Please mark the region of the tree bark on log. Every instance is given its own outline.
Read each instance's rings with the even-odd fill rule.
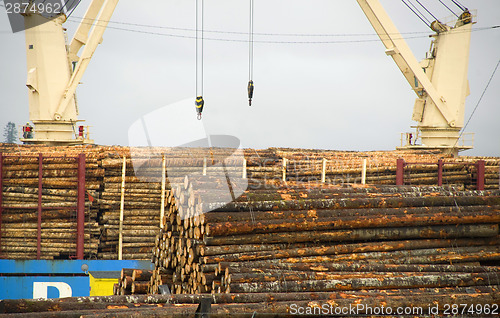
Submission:
[[[455,224],[490,224],[500,223],[500,213],[494,211],[489,213],[479,212],[466,213],[412,214],[406,214],[402,216],[385,215],[358,217],[309,218],[308,219],[284,220],[271,220],[248,222],[235,222],[213,223],[205,224],[205,233],[209,236],[222,236],[255,233],[285,232],[302,231],[317,231],[343,229],[375,228],[386,227],[409,227],[428,226],[444,224],[450,225]]]
[[[304,292],[325,291],[348,290],[371,289],[421,288],[459,287],[474,286],[482,286],[490,284],[497,285],[500,283],[500,278],[481,273],[469,273],[465,274],[455,273],[453,274],[425,275],[419,276],[397,277],[388,277],[383,279],[363,278],[359,278],[334,280],[314,280],[282,282],[278,281],[274,282],[250,283],[230,284],[227,289],[227,293],[252,293],[265,291],[270,292]]]
[[[448,226],[430,226],[411,228],[384,228],[322,231],[292,232],[269,233],[263,234],[250,234],[234,236],[206,237],[202,240],[205,245],[255,244],[262,243],[286,243],[309,242],[355,241],[376,240],[389,240],[408,239],[431,238],[441,238],[446,239],[450,238],[471,237],[492,237],[498,235],[498,224],[464,224],[466,225]]]

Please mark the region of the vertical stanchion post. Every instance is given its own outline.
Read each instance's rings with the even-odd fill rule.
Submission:
[[[326,158],[323,158],[322,161],[322,169],[321,182],[324,183],[325,183],[326,179],[326,166],[327,162]]]
[[[363,160],[362,167],[361,184],[364,185],[366,184],[366,174],[367,160],[365,157]]]
[[[119,231],[119,239],[118,256],[118,260],[122,260],[123,254],[122,255],[123,245],[123,230],[124,210],[125,188],[126,166],[126,158],[124,155],[123,157],[122,172],[121,193],[120,210]]]
[[[405,164],[404,159],[397,159],[396,174],[396,185],[403,185],[404,183],[404,168]]]
[[[163,229],[164,227],[164,222],[163,222],[165,211],[165,197],[166,177],[166,159],[164,153],[162,156],[162,162],[161,191],[161,198],[160,219],[160,228]]]
[[[438,186],[442,186],[443,184],[443,163],[442,159],[439,159],[438,162]]]
[[[286,179],[286,174],[287,164],[287,160],[288,159],[284,158],[282,160],[282,179],[285,183]]]
[[[485,182],[485,161],[483,160],[479,160],[476,164],[477,174],[476,190],[484,190]]]
[[[0,152],[0,248],[1,246],[2,227],[3,209],[3,153]],[[0,250],[0,257],[1,255],[1,248]]]
[[[77,195],[77,234],[76,255],[78,260],[83,260],[84,256],[84,235],[85,213],[85,189],[86,185],[85,176],[86,172],[85,167],[85,154],[81,153],[78,157],[78,172]]]
[[[207,172],[207,159],[205,156],[203,159],[203,166],[202,175],[205,176],[206,176]]]
[[[41,233],[42,211],[42,185],[43,163],[43,158],[42,153],[39,153],[38,162],[39,166],[38,167],[38,209],[37,230],[37,260],[40,260],[41,256]]]
[[[242,178],[245,179],[247,178],[247,162],[246,158],[243,158],[242,174]]]

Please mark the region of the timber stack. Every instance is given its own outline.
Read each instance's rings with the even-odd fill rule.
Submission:
[[[31,259],[37,256],[37,237],[38,173],[38,155],[42,153],[42,185],[41,258],[67,258],[73,255],[76,231],[74,210],[66,209],[76,203],[76,157],[82,153],[86,156],[85,257],[103,259],[119,259],[120,210],[123,210],[121,251],[123,259],[150,259],[159,227],[162,209],[180,209],[180,212],[167,211],[165,215],[190,213],[194,215],[192,202],[174,207],[175,199],[172,190],[185,182],[183,176],[216,176],[225,193],[224,202],[229,195],[226,176],[232,180],[247,176],[249,190],[260,191],[282,181],[310,183],[312,188],[321,178],[323,167],[325,171],[325,184],[337,185],[359,184],[363,159],[367,159],[367,184],[395,184],[396,159],[401,158],[410,163],[432,163],[432,165],[410,165],[405,174],[405,182],[414,185],[437,183],[436,163],[440,156],[433,154],[414,152],[392,151],[357,152],[272,148],[261,150],[248,149],[200,148],[141,148],[94,146],[51,147],[47,146],[0,144],[0,151],[5,156],[2,160],[3,203],[0,251],[3,258]],[[473,186],[474,167],[460,163],[473,163],[480,159],[486,161],[485,190],[499,189],[499,158],[460,157],[456,158],[444,158],[445,163],[443,175],[444,185],[460,190],[470,190]],[[162,158],[165,158],[166,181],[164,191],[161,184]],[[185,231],[201,232],[206,229],[186,227]],[[123,160],[125,156],[125,172],[123,175]],[[125,185],[122,199],[122,180]],[[184,202],[186,196],[182,194],[180,199]]]
[[[101,214],[100,223],[102,227],[103,239],[99,253],[99,259],[117,259],[119,252],[120,215],[122,211],[122,259],[151,259],[151,249],[155,246],[155,237],[158,232],[162,210],[169,207],[174,199],[171,190],[173,186],[184,183],[184,176],[189,175],[216,174],[224,171],[232,175],[236,174],[241,175],[242,165],[233,166],[238,159],[226,160],[224,166],[220,165],[220,158],[226,158],[231,155],[231,151],[220,149],[211,150],[195,148],[163,148],[154,152],[137,150],[116,152],[101,161],[105,172],[102,193],[98,201]],[[165,184],[162,188],[162,178]]]
[[[120,278],[118,283],[114,285],[114,294],[116,295],[147,294],[153,272],[154,271],[149,270],[131,269],[122,269]]]
[[[99,253],[99,259],[119,259],[120,211],[122,214],[122,259],[149,259],[151,255],[151,250],[154,245],[154,238],[158,230],[160,216],[161,188],[159,182],[148,182],[136,177],[130,157],[124,159],[119,157],[102,159],[102,165],[105,171],[102,194],[98,201],[101,214],[100,221],[103,237]],[[122,180],[123,182],[123,198],[122,195]]]
[[[264,297],[272,297],[274,306],[287,305],[275,303],[277,299],[304,301],[324,297],[317,301],[335,298],[335,305],[354,303],[351,299],[339,300],[337,294],[348,293],[339,298],[355,297],[369,304],[405,304],[415,306],[436,298],[441,306],[455,296],[466,304],[486,303],[499,297],[500,247],[499,225],[500,221],[500,191],[461,191],[452,187],[344,186],[289,182],[285,184],[253,184],[236,200],[226,204],[217,201],[227,189],[221,184],[189,180],[182,187],[174,189],[175,205],[164,220],[163,228],[157,238],[153,259],[156,268],[150,289],[150,293],[157,293],[161,280],[174,294],[196,294],[205,293],[239,295],[260,300]],[[159,274],[162,270],[173,271],[172,280]]]
[[[0,313],[6,313],[13,318],[36,317],[70,317],[99,318],[112,317],[116,318],[139,317],[193,317],[199,313],[200,303],[213,303],[200,313],[206,313],[213,317],[293,317],[298,315],[334,317],[415,317],[458,316],[450,313],[464,309],[469,312],[460,317],[498,317],[499,294],[498,287],[477,286],[475,287],[460,287],[436,289],[432,288],[348,291],[324,292],[302,292],[215,294],[210,295],[196,294],[106,296],[96,297],[82,297],[41,300],[20,299],[0,301]],[[396,309],[402,309],[403,314],[397,314]],[[473,307],[469,305],[472,298],[474,300]],[[499,272],[490,272],[492,277]]]
[[[84,198],[85,202],[84,245],[84,255],[88,258],[96,257],[99,243],[100,231],[97,221],[98,211],[90,202],[99,190],[104,171],[99,165],[100,153],[94,152],[92,148],[69,149],[60,147],[49,147],[40,146],[31,148],[19,147],[20,152],[10,153],[3,150],[2,167],[2,208],[0,253],[2,258],[19,259],[66,259],[76,254],[77,220],[76,216],[78,173],[78,154],[85,153],[85,187]],[[40,223],[40,235],[38,235],[38,223]]]
[[[405,168],[405,184],[412,185],[436,185],[438,181],[438,160],[442,159],[444,163],[443,170],[443,184],[460,186],[466,189],[475,189],[476,168],[474,164],[479,160],[485,160],[485,189],[499,189],[499,171],[500,159],[495,157],[470,157],[464,156],[455,158],[417,152],[397,151],[342,152],[338,151],[286,149],[276,148],[273,158],[275,162],[274,166],[270,161],[261,160],[261,166],[274,167],[274,178],[280,178],[281,174],[280,168],[286,170],[286,181],[316,182],[321,180],[322,170],[325,169],[325,181],[332,184],[361,183],[363,160],[366,160],[366,184],[396,184],[396,160],[402,157],[408,164]],[[249,172],[249,177],[260,177]]]

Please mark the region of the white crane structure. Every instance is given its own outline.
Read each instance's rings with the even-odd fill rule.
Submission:
[[[469,87],[467,78],[472,22],[472,16],[467,9],[460,15],[452,27],[437,20],[430,25],[433,31],[431,47],[424,60],[418,62],[403,38],[378,0],[357,0],[357,1],[386,48],[385,53],[392,57],[417,96],[414,106],[412,120],[418,121],[416,136],[421,137],[421,144],[417,145],[410,142],[400,148],[439,150],[444,153],[458,155],[459,150],[469,149],[473,147],[459,142],[460,132],[464,125],[464,118],[465,100],[469,93]]]
[[[22,138],[21,141],[28,143],[37,143],[53,145],[64,145],[93,143],[88,134],[88,129],[85,133],[82,126],[78,126],[78,108],[75,95],[76,89],[99,43],[101,44],[103,33],[119,0],[93,0],[87,10],[85,15],[69,45],[67,45],[63,24],[67,18],[64,13],[60,13],[57,17],[50,19],[39,13],[33,0],[26,5],[34,7],[24,9],[22,14],[24,18],[26,43],[28,76],[26,84],[29,90],[29,116],[34,125],[34,134],[28,138]],[[77,54],[83,48],[80,56]]]

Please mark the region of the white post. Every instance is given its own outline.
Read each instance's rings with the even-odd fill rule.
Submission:
[[[118,256],[118,260],[122,260],[123,238],[123,230],[124,210],[124,206],[125,188],[126,166],[126,158],[125,156],[123,157],[122,172],[121,195],[120,208],[119,232],[119,239]]]
[[[322,163],[322,169],[321,182],[324,183],[325,183],[326,179],[326,166],[327,162],[326,158],[323,158]]]
[[[203,168],[202,172],[203,176],[206,176],[207,172],[207,161],[206,156],[203,160]]]
[[[282,179],[285,183],[286,179],[286,174],[287,160],[288,159],[284,158],[282,160]]]
[[[243,158],[242,176],[243,179],[246,179],[247,177],[247,162],[246,158]]]
[[[367,159],[365,159],[367,158],[363,159],[362,170],[361,180],[361,184],[365,185],[366,183],[366,171]]]
[[[160,228],[162,229],[164,228],[163,221],[164,216],[165,212],[165,197],[166,177],[166,160],[165,155],[162,155],[162,165],[161,194],[161,199],[160,218]]]

